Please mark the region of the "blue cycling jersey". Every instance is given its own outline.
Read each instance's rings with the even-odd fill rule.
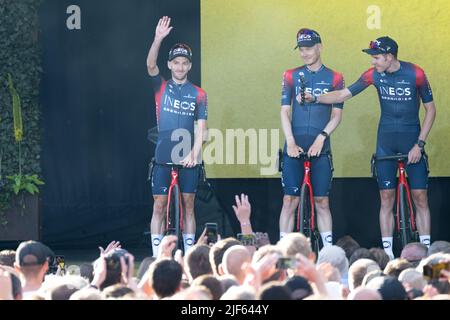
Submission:
[[[172,141],[172,133],[178,129],[186,129],[190,134],[190,142],[192,147],[194,143],[194,121],[202,119],[207,120],[207,96],[204,90],[188,81],[183,84],[178,84],[171,79],[167,81],[160,75],[151,77],[151,79],[155,94],[156,111],[158,130],[158,140],[155,152],[156,163],[165,163],[172,162],[171,154],[173,149],[180,141]]]
[[[355,83],[348,87],[352,95],[355,96],[372,84],[377,88],[381,109],[381,116],[379,126],[379,132],[420,132],[419,112],[420,102],[419,96],[424,104],[433,101],[432,91],[424,71],[418,66],[411,63],[400,61],[400,69],[394,72],[390,73],[385,72],[381,73],[377,72],[373,67],[366,71],[362,75]]]
[[[304,79],[305,92],[318,96],[334,90],[338,90],[344,87],[343,75],[323,66],[316,72],[310,70],[305,66],[300,67],[286,71],[283,77],[281,105],[292,105],[292,118],[291,123],[294,136],[305,135],[317,136],[326,126],[330,119],[332,107],[343,108],[343,104],[336,104],[332,105],[326,104],[313,104],[307,103],[300,105],[296,98],[300,92],[302,84],[301,77]]]

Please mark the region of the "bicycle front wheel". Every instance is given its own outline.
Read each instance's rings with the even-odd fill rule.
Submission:
[[[180,190],[178,185],[174,185],[172,191],[170,202],[170,227],[173,231],[174,235],[178,237],[177,249],[181,248],[180,243],[183,243],[183,239],[181,227],[180,214],[181,216]]]
[[[310,195],[310,191],[307,185],[303,184],[301,188],[300,195],[299,212],[298,216],[299,232],[303,233],[306,237],[311,237],[312,231],[310,228],[311,210]]]
[[[399,185],[399,197],[400,203],[399,210],[400,230],[401,250],[411,241],[412,230],[410,228],[411,224],[410,223],[410,207],[407,196],[407,192],[404,185]]]

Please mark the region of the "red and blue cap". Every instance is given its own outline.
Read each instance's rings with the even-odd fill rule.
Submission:
[[[185,57],[190,61],[192,61],[192,51],[190,47],[186,44],[182,43],[177,43],[171,48],[169,52],[169,56],[168,60],[171,61],[177,57]]]
[[[370,55],[383,54],[390,54],[388,53],[395,55],[398,53],[398,46],[395,40],[387,36],[382,36],[384,37],[380,37],[375,40],[370,42],[369,47],[369,48],[361,50],[364,52]]]

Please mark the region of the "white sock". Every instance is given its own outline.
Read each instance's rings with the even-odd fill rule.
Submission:
[[[330,231],[326,231],[328,232],[321,232],[320,235],[321,233],[322,242],[324,247],[327,246],[331,246],[332,244],[332,232]]]
[[[184,253],[186,253],[190,247],[191,248],[195,243],[195,234],[183,234],[184,249]]]
[[[163,237],[163,235],[159,234],[153,234],[151,235],[152,245],[153,257],[157,257],[158,253],[158,249],[160,244]]]
[[[431,240],[431,236],[429,235],[419,235],[420,241],[421,243],[425,245],[429,248],[430,246]]]
[[[394,258],[393,249],[393,237],[382,237],[382,242],[384,250],[391,260],[395,259]]]
[[[288,234],[287,232],[280,232],[280,240]]]

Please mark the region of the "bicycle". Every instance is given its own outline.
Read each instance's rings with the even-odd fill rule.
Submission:
[[[171,180],[168,189],[168,194],[165,221],[163,222],[164,230],[164,235],[176,235],[178,239],[176,249],[184,249],[183,239],[184,223],[184,214],[182,194],[179,183],[179,169],[186,169],[183,165],[172,163],[159,163],[157,165],[171,168],[170,169]],[[203,163],[195,166],[191,169],[200,167],[203,180],[206,181],[206,177]],[[149,180],[151,179],[153,168],[156,163],[153,158],[149,170]]]
[[[313,192],[311,180],[311,157],[306,153],[304,152],[299,155],[298,159],[303,160],[304,174],[303,181],[301,185],[299,205],[297,211],[297,216],[296,231],[303,233],[306,237],[310,238],[312,250],[313,249],[317,255],[319,251],[319,242],[320,234],[317,228],[316,223]]]
[[[312,250],[317,254],[318,254],[320,247],[319,242],[320,234],[316,225],[313,190],[311,180],[311,157],[305,152],[301,152],[298,157],[290,157],[294,159],[304,160],[303,166],[304,168],[304,175],[300,190],[300,197],[299,204],[297,208],[296,222],[294,231],[303,233],[306,237],[310,238]],[[278,158],[279,160],[279,171],[281,172],[283,168],[283,152],[279,150]]]
[[[411,193],[409,185],[407,181],[405,163],[408,159],[408,154],[398,154],[391,156],[386,156],[378,157],[374,154],[372,157],[371,166],[372,175],[376,178],[376,172],[375,165],[376,161],[396,160],[398,168],[398,179],[396,197],[396,203],[395,218],[394,220],[396,224],[395,229],[397,235],[400,239],[401,249],[409,243],[418,241],[419,237],[415,222],[414,207],[411,197]]]

